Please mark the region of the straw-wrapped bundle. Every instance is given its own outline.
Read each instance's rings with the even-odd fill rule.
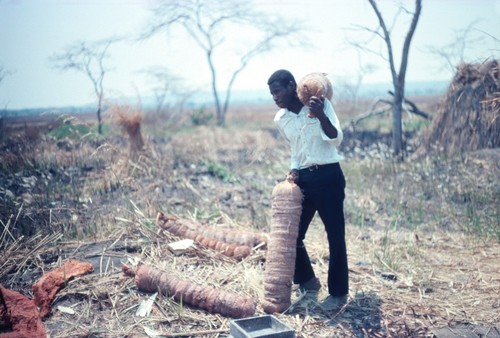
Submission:
[[[196,231],[203,236],[215,239],[226,243],[235,244],[239,246],[260,247],[265,248],[268,238],[267,234],[261,232],[250,230],[226,228],[202,224],[186,219],[179,219],[175,216],[170,216],[163,213],[159,212],[157,216],[157,221],[161,227],[167,230],[172,227],[179,227],[183,226]]]
[[[199,285],[183,279],[149,266],[143,265],[138,266],[136,270],[125,265],[121,268],[124,274],[134,278],[137,288],[142,291],[149,292],[158,292],[164,295],[171,296],[177,301],[212,313],[216,313],[233,318],[240,318],[252,316],[255,312],[256,305],[253,299],[248,296],[242,296],[206,285]]]
[[[176,236],[192,239],[201,245],[215,250],[227,256],[237,260],[241,260],[250,255],[253,245],[266,241],[265,236],[248,231],[221,231],[212,227],[205,228],[194,222],[187,220],[182,220],[178,219],[174,216],[170,217],[160,212],[157,216],[157,222],[161,228]]]
[[[264,282],[264,300],[262,305],[265,312],[270,313],[282,312],[288,308],[291,304],[291,292],[295,267],[296,249],[296,243],[298,235],[298,230],[302,208],[302,202],[303,196],[299,187],[294,183],[284,181],[277,184],[274,188],[272,194],[272,210],[271,229],[266,258]]]

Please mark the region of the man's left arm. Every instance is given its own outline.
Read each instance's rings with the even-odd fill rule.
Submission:
[[[319,121],[322,129],[325,134],[331,139],[336,139],[339,135],[339,129],[332,122],[325,112],[327,108],[327,105],[330,105],[329,102],[325,103],[325,97],[318,98],[320,97],[312,96],[309,102],[309,107],[310,111]]]

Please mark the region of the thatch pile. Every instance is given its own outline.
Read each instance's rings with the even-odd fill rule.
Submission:
[[[434,148],[439,152],[449,155],[465,151],[470,151],[487,148],[495,148],[500,146],[500,79],[499,60],[493,60],[478,64],[464,64],[460,65],[449,87],[445,97],[422,144],[423,150],[428,151]]]

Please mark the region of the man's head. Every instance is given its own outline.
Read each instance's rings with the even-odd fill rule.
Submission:
[[[296,91],[297,85],[294,76],[287,70],[282,69],[274,72],[270,77],[267,83],[269,87],[270,92],[277,106],[281,108],[289,108],[290,104],[294,103],[294,100],[298,100]]]
[[[296,87],[296,82],[294,77],[290,71],[283,69],[275,71],[268,80],[267,84],[270,86],[272,83],[277,81],[284,87],[291,83]]]

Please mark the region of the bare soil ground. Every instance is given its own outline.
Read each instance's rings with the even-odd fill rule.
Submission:
[[[0,284],[32,298],[31,286],[41,276],[71,258],[92,262],[95,272],[69,281],[58,293],[52,304],[52,313],[42,320],[50,337],[229,337],[229,318],[174,301],[168,294],[155,297],[149,316],[138,316],[136,310],[152,295],[137,290],[133,279],[122,274],[121,265],[148,264],[186,280],[253,297],[257,303],[256,315],[264,315],[259,303],[263,296],[265,250],[256,248],[245,260],[237,261],[198,244],[180,253],[171,251],[167,244],[181,240],[156,226],[155,217],[159,211],[208,225],[265,232],[269,230],[271,189],[287,172],[288,150],[270,123],[274,108],[249,107],[233,113],[227,128],[201,127],[171,129],[154,120],[145,119],[141,128],[146,140],[145,152],[129,157],[127,136],[114,124],[109,136],[103,139],[88,136],[55,140],[45,135],[42,130],[13,134],[3,138],[1,151],[3,170],[0,177],[1,237]],[[389,156],[390,135],[381,128],[351,131],[347,128],[342,150],[346,158],[342,165],[347,181],[345,206],[350,279],[349,303],[337,311],[325,311],[319,304],[326,295],[326,276],[329,257],[321,222],[315,218],[306,239],[316,272],[323,286],[317,295],[292,294],[292,307],[277,317],[295,330],[297,337],[443,337],[449,329],[457,333],[475,330],[485,337],[499,337],[500,279],[500,256],[499,203],[500,151],[496,149],[483,150],[448,158],[437,155],[419,158],[410,158],[419,141],[419,129],[406,133],[407,159],[404,163],[393,163]]]

